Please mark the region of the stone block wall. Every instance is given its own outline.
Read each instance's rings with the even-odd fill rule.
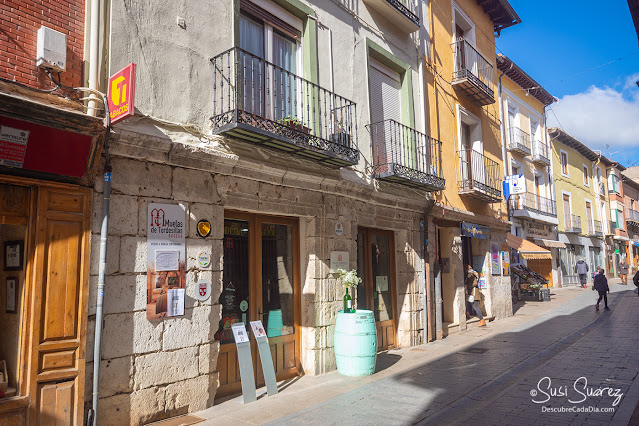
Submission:
[[[301,364],[305,374],[321,374],[335,369],[333,337],[336,312],[342,308],[343,286],[329,275],[331,251],[349,251],[351,269],[357,269],[357,246],[358,226],[394,230],[395,277],[397,294],[396,319],[399,346],[409,346],[423,342],[421,279],[424,269],[420,254],[420,224],[429,201],[425,192],[419,196],[396,185],[380,187],[365,176],[343,176],[344,171],[318,168],[310,164],[298,163],[294,166],[278,156],[260,160],[246,155],[220,157],[205,148],[184,145],[127,131],[120,131],[112,140],[112,188],[106,275],[99,414],[105,424],[140,424],[183,413],[201,410],[213,404],[218,383],[217,366],[219,343],[214,338],[222,312],[218,299],[222,290],[224,209],[299,218],[301,283]],[[186,208],[187,296],[184,316],[150,321],[146,319],[146,219],[148,203],[183,204]],[[91,400],[96,292],[99,252],[99,235],[102,207],[102,181],[95,181],[91,252],[92,256],[87,347],[86,406]],[[205,303],[194,299],[195,283],[204,277],[212,282],[213,294]],[[204,239],[196,236],[196,223],[202,219],[211,220],[212,235]],[[205,270],[197,266],[196,255],[203,248],[211,253],[212,265]],[[335,225],[339,220],[344,226],[343,235],[335,235]]]

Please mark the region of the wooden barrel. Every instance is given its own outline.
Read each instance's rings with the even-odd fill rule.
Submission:
[[[270,310],[268,314],[267,325],[267,336],[270,338],[280,336],[282,336],[283,321],[281,308],[277,310]]]
[[[355,313],[345,313],[340,310],[337,315],[334,337],[334,347],[336,358],[338,372],[343,375],[348,376],[364,376],[373,374],[375,370],[376,358],[377,340],[375,322],[372,311],[368,310],[356,310]]]

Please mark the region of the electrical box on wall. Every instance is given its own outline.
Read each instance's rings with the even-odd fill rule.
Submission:
[[[37,31],[37,53],[36,64],[38,67],[50,69],[60,72],[66,70],[66,35],[47,27],[43,26]]]

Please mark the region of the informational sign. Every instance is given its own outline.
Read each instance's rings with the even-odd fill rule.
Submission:
[[[257,342],[262,366],[262,370],[264,377],[264,381],[266,385],[268,395],[270,396],[278,393],[273,361],[267,335],[264,329],[264,327],[261,321],[252,321],[250,323],[252,330]]]
[[[342,223],[343,222],[336,222],[335,227],[335,232],[337,236],[342,236],[344,231],[344,227]]]
[[[135,79],[136,81],[136,64],[131,63],[124,68],[109,79],[108,88],[108,98],[109,114],[112,125],[129,117],[134,115]]]
[[[147,319],[152,320],[167,317],[184,315],[186,270],[185,259],[185,224],[186,218],[185,207],[180,205],[149,203],[147,211]]]
[[[491,262],[491,271],[492,275],[500,275],[501,273],[500,263],[499,244],[496,242],[490,242]]]
[[[521,194],[526,193],[526,182],[523,174],[519,174],[515,175],[505,176],[504,193],[505,197],[508,199],[510,195]]]
[[[211,283],[207,280],[199,280],[196,285],[195,298],[200,301],[205,301],[210,297],[211,293]]]
[[[510,258],[509,253],[510,249],[508,245],[503,243],[502,242],[501,247],[502,272],[503,275],[506,276],[510,275],[510,270],[509,272],[510,264]]]
[[[211,262],[211,257],[208,251],[204,250],[198,253],[197,257],[198,265],[203,268],[207,268],[210,266]]]
[[[461,222],[461,232],[462,236],[472,237],[477,238],[486,239],[490,239],[491,231],[489,227],[481,225],[465,222]]]
[[[242,343],[249,342],[249,337],[247,332],[246,331],[245,324],[243,323],[237,323],[232,326],[232,330],[235,342],[238,343]]]
[[[380,292],[384,292],[388,291],[388,276],[376,276],[376,291]]]
[[[240,375],[243,398],[243,403],[248,403],[256,401],[256,390],[251,348],[249,341],[249,337],[244,323],[237,323],[232,326],[232,331],[237,351],[238,363],[240,371]]]
[[[330,254],[330,268],[331,272],[335,272],[338,269],[349,270],[350,265],[349,258],[349,252],[337,251],[332,251]]]
[[[527,222],[526,229],[528,233],[528,236],[532,237],[543,238],[547,238],[552,236],[552,231],[550,227],[540,223],[529,221],[531,222]]]
[[[24,130],[7,126],[0,126],[0,165],[9,167],[22,168],[26,153],[29,136],[29,131]]]
[[[263,337],[267,337],[267,335],[263,325],[261,321],[251,321],[250,324],[253,331],[255,337],[258,338]]]

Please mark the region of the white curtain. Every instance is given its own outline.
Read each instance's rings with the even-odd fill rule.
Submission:
[[[265,108],[264,103],[266,91],[264,86],[265,82],[265,68],[263,62],[256,58],[243,52],[238,52],[238,64],[240,68],[238,71],[238,99],[238,107],[243,110],[262,117],[265,115]],[[240,17],[240,48],[260,58],[264,58],[264,26],[242,15]]]
[[[287,116],[296,117],[302,122],[304,117],[298,117],[298,98],[297,94],[298,88],[298,81],[295,77],[296,73],[296,60],[297,46],[296,42],[273,31],[273,55],[272,62],[278,68],[274,68],[274,75],[273,102],[275,115],[275,119],[279,119]]]

